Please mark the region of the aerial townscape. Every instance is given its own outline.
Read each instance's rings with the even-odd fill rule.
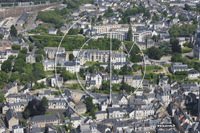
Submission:
[[[200,133],[200,0],[0,0],[0,133]]]

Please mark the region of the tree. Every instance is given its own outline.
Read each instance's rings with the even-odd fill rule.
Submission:
[[[44,76],[46,76],[44,71],[43,68],[43,64],[39,62],[38,62],[34,64],[33,65],[33,69],[32,73],[34,78],[37,79],[41,79],[46,77]]]
[[[47,56],[46,55],[45,51],[41,48],[37,50],[36,50],[35,54],[43,54],[43,56]]]
[[[81,28],[79,32],[79,34],[83,34],[83,28]]]
[[[132,37],[133,37],[132,33],[132,29],[130,25],[129,28],[127,35],[127,41],[132,41]]]
[[[9,82],[12,82],[16,81],[19,77],[19,76],[18,72],[12,72],[12,73],[9,79]]]
[[[160,59],[163,55],[163,51],[158,48],[157,49],[154,45],[153,47],[147,49],[147,54],[149,58],[153,59],[160,60]]]
[[[4,94],[1,90],[0,93],[0,103],[4,103],[3,102],[5,99]]]
[[[63,71],[61,72],[61,76],[62,76],[64,81],[67,81],[73,78],[73,74],[68,71]]]
[[[6,82],[7,84],[8,77],[8,73],[7,75],[4,71],[0,71],[0,87],[2,87]]]
[[[20,45],[15,44],[13,45],[12,46],[12,50],[20,50]]]
[[[30,117],[34,116],[39,115],[44,115],[46,111],[46,110],[45,106],[44,106],[42,101],[38,100],[35,98],[33,100],[28,102],[28,105],[25,109],[24,114],[23,112],[25,118],[26,117],[27,119],[27,115],[29,117],[32,116]]]
[[[172,53],[181,53],[182,51],[181,50],[181,46],[179,44],[179,40],[174,38],[172,38],[171,37],[170,42],[172,45]]]
[[[172,62],[181,62],[182,58],[182,55],[179,53],[173,53],[171,59]]]
[[[4,35],[2,34],[0,34],[0,39],[3,39],[4,37]]]
[[[89,97],[85,98],[85,99],[87,110],[87,112],[90,112],[90,114],[94,120],[95,118],[95,114],[97,107],[93,104],[92,99],[94,98],[90,97]]]
[[[34,46],[33,45],[29,45],[29,51],[31,52],[33,50]]]
[[[159,42],[158,45],[159,45],[159,49],[163,51],[164,55],[167,55],[172,53],[172,51],[171,44],[168,42]]]
[[[42,55],[37,55],[36,58],[36,62],[41,62],[43,59]]]
[[[12,37],[17,37],[17,30],[13,24],[11,27],[10,34]]]
[[[103,16],[99,15],[98,20],[99,22],[102,21],[102,17]]]
[[[42,99],[42,102],[45,108],[48,109],[48,105],[49,107],[48,103],[48,99],[44,96]]]
[[[1,70],[7,73],[10,71],[11,71],[12,64],[12,60],[8,59],[9,60],[4,61],[2,65],[1,66]]]
[[[74,57],[74,56],[71,52],[69,55],[69,60],[71,61]]]
[[[159,38],[159,36],[153,35],[153,37],[151,39],[155,42],[157,42]]]
[[[80,77],[84,77],[84,73],[85,73],[84,69],[80,69],[79,73],[80,75]]]

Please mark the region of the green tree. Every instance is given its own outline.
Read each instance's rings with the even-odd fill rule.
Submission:
[[[159,42],[158,45],[159,45],[159,49],[163,51],[164,55],[167,55],[172,53],[172,48],[170,43],[168,42]]]
[[[1,90],[0,93],[0,103],[4,103],[3,102],[5,99],[4,94]]]
[[[172,38],[171,37],[170,42],[172,46],[172,52],[175,53],[181,53],[182,51],[181,50],[181,46],[179,44],[179,40],[174,38]]]
[[[102,17],[103,16],[99,15],[98,20],[99,22],[102,21]]]
[[[61,72],[61,76],[62,76],[64,81],[67,81],[73,78],[73,74],[68,71],[63,71]]]
[[[17,30],[13,24],[11,27],[10,34],[12,37],[17,37]]]
[[[13,72],[10,77],[9,80],[9,82],[13,82],[17,80],[19,77],[19,76],[18,72]]]
[[[35,54],[42,54],[43,56],[47,56],[46,55],[45,51],[41,48],[37,50],[36,50]]]
[[[43,56],[41,55],[37,55],[36,58],[36,62],[41,62],[43,60]]]
[[[147,49],[147,54],[149,58],[153,59],[160,60],[160,59],[163,55],[163,51],[158,48],[157,49],[154,45],[153,47]]]
[[[182,58],[182,55],[179,53],[173,53],[171,59],[172,62],[181,62]]]
[[[0,34],[0,39],[3,39],[4,37],[4,35],[2,34]]]
[[[31,53],[34,47],[33,45],[29,45],[29,50]]]
[[[49,105],[48,104],[48,100],[45,96],[42,98],[42,102],[45,108],[48,109]]]
[[[13,45],[12,46],[12,50],[20,50],[20,45],[15,44]]]
[[[132,33],[132,29],[130,25],[129,28],[127,35],[127,41],[132,41],[132,37],[133,37]]]
[[[4,61],[2,65],[1,66],[1,70],[7,73],[10,71],[11,71],[12,64],[12,60],[8,59],[9,60]]]
[[[2,87],[6,82],[7,84],[8,77],[8,73],[7,75],[4,71],[0,71],[0,87]]]
[[[74,56],[71,52],[69,55],[69,60],[71,61],[74,57]]]
[[[84,77],[84,73],[85,73],[84,69],[80,69],[79,73],[80,75],[80,77]]]

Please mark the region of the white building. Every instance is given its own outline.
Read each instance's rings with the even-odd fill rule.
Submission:
[[[178,63],[175,63],[171,64],[171,65],[170,69],[173,74],[177,71],[188,71],[188,65],[186,64]]]
[[[23,127],[19,125],[16,125],[12,127],[12,133],[24,133],[24,131]]]
[[[191,69],[187,71],[189,72],[188,77],[190,79],[197,79],[200,75],[198,71],[194,69]]]

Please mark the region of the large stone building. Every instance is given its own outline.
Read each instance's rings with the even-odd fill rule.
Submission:
[[[192,40],[194,43],[194,57],[198,57],[199,61],[200,59],[200,33],[199,35],[200,31],[199,26],[198,24],[195,32],[196,33],[192,36]]]
[[[110,51],[108,50],[91,49],[84,49],[80,50],[76,49],[73,51],[73,55],[79,59],[80,59],[80,65],[83,65],[87,61],[98,62],[96,61],[101,62],[109,62],[110,60]],[[117,51],[112,51],[111,58],[112,56],[111,61],[112,63],[121,62],[126,62],[126,58],[127,56],[123,53],[121,53]]]

